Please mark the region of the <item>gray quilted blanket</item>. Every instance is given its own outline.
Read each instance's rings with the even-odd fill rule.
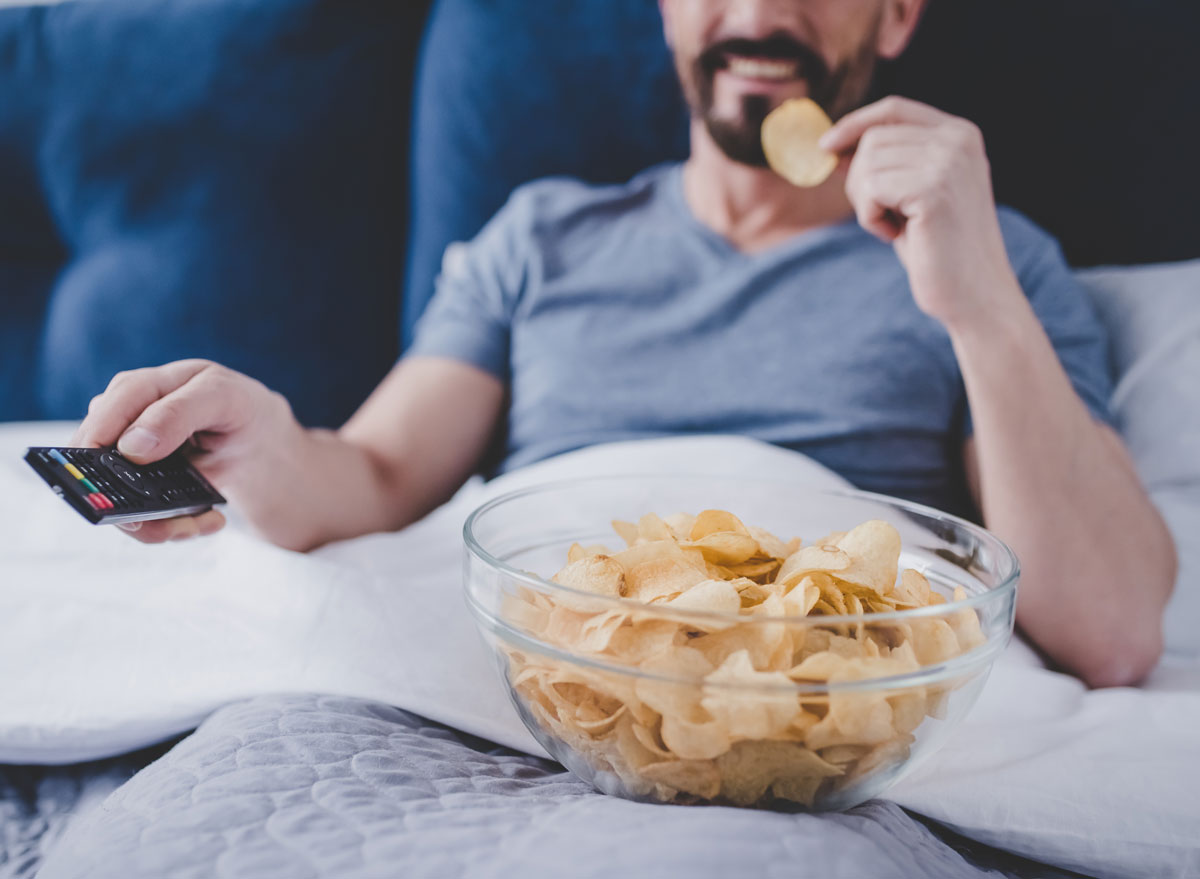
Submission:
[[[46,855],[53,849],[72,822],[98,805],[148,763],[164,754],[169,745],[162,745],[118,757],[70,766],[0,766],[0,879],[33,879]]]
[[[874,801],[843,814],[813,815],[638,804],[599,795],[557,765],[483,742],[394,708],[360,700],[310,695],[266,696],[220,709],[200,728],[94,808],[72,821],[39,874],[40,879],[172,877],[513,877],[787,876],[973,879],[977,877],[1059,877],[1069,875],[958,838],[883,801]]]

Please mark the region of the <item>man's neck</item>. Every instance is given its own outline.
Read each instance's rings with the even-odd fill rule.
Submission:
[[[693,119],[691,127],[691,154],[683,168],[683,188],[686,201],[698,220],[726,239],[738,250],[749,253],[758,252],[804,232],[843,221],[854,213],[844,191],[846,169],[841,165],[826,182],[817,187],[802,189],[795,187],[769,169],[752,167],[730,160],[712,140],[702,121]]]

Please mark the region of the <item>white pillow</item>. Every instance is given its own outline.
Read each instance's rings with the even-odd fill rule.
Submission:
[[[1165,622],[1167,649],[1173,653],[1200,654],[1200,260],[1171,264],[1093,269],[1079,272],[1110,332],[1118,377],[1112,403],[1118,426],[1149,493],[1170,526],[1179,554],[1180,572]]]

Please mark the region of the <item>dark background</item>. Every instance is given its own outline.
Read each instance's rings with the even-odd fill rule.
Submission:
[[[1185,0],[934,0],[908,53],[881,77],[881,84],[972,119],[984,130],[998,200],[1018,207],[1057,234],[1070,261],[1078,266],[1178,260],[1200,256],[1200,148],[1200,3]]]

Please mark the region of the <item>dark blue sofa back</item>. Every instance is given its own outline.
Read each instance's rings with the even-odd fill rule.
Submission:
[[[339,424],[384,374],[398,353],[397,331],[405,236],[405,187],[411,69],[424,10],[421,3],[336,0],[109,0],[0,11],[0,419],[79,416],[116,371],[190,356],[211,358],[252,374],[288,396],[301,419],[310,424]]]

